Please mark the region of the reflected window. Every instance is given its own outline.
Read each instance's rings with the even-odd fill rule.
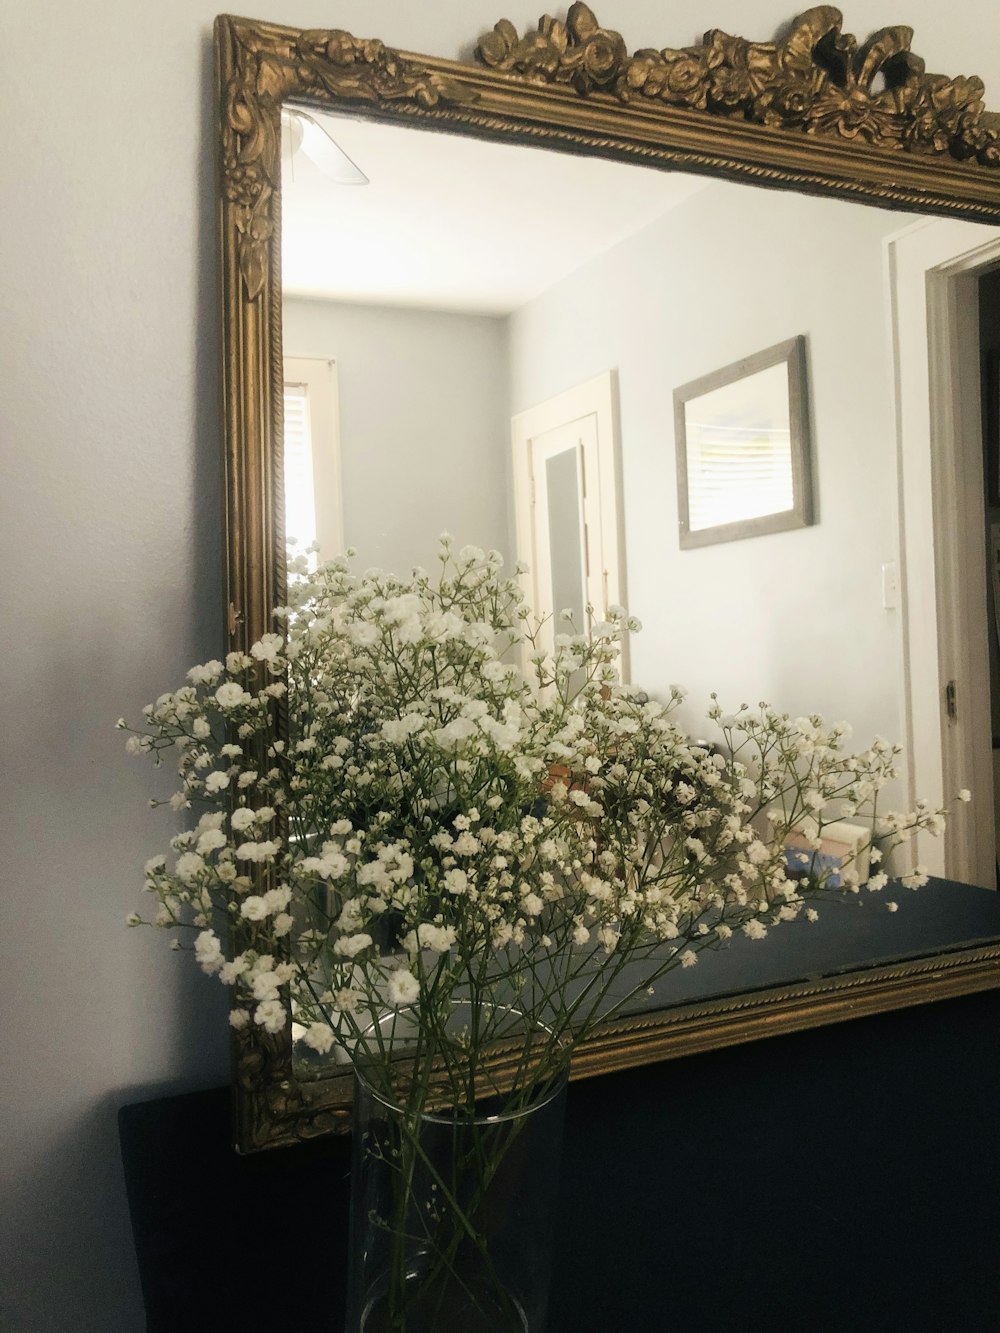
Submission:
[[[284,361],[284,467],[286,539],[295,539],[296,550],[316,542],[322,559],[327,559],[342,553],[344,548],[338,401],[335,363],[329,359],[287,357]]]
[[[284,471],[286,539],[294,542],[299,549],[316,541],[316,513],[308,389],[304,384],[286,382],[284,386]]]

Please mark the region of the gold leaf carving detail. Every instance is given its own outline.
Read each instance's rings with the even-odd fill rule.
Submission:
[[[565,25],[548,15],[541,18],[537,31],[519,38],[513,24],[503,19],[480,42],[478,53],[483,62],[496,69],[524,74],[544,81],[569,84],[582,94],[612,88],[622,76],[629,63],[627,48],[621,35],[613,30],[601,28],[589,6],[578,1],[570,6]]]
[[[914,31],[905,25],[881,29],[860,47],[855,37],[842,31],[842,13],[831,5],[816,6],[799,16],[782,42],[756,43],[711,29],[700,46],[679,49],[639,50],[630,58],[620,34],[601,27],[586,4],[572,4],[565,24],[547,15],[540,20],[537,31],[520,36],[509,20],[502,20],[480,41],[477,56],[487,66],[534,81],[570,85],[583,95],[605,92],[627,103],[644,99],[670,106],[879,147],[977,160],[982,166],[1000,166],[1000,122],[983,111],[983,83],[977,78],[927,75],[923,60],[910,51]]]
[[[473,101],[476,94],[436,71],[426,71],[376,40],[360,40],[343,31],[311,30],[281,44],[256,33],[252,25],[240,25],[236,38],[236,67],[224,94],[223,123],[225,196],[234,206],[235,223],[239,236],[237,251],[239,267],[249,298],[254,301],[264,289],[269,269],[269,245],[273,232],[273,200],[280,183],[280,110],[284,100],[319,96],[351,102],[384,103],[411,101],[424,108]]]

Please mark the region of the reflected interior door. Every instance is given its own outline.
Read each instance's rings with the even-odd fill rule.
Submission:
[[[617,423],[614,375],[610,371],[512,418],[513,465],[518,557],[530,567],[524,579],[525,594],[536,613],[550,618],[542,631],[540,646],[551,652],[555,635],[561,632],[588,632],[595,620],[607,619],[609,607],[624,601],[624,561],[620,548]],[[558,619],[563,609],[572,613],[572,625]]]
[[[596,478],[597,426],[592,414],[543,432],[531,439],[529,454],[531,500],[532,558],[529,562],[534,572],[534,608],[542,615],[554,617],[548,628],[550,648],[553,632],[588,632],[595,616],[602,619],[606,612],[600,556],[600,513],[593,485],[588,487],[588,476]],[[572,627],[559,619],[563,610],[572,613]]]

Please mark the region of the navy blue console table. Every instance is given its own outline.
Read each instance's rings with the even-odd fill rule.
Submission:
[[[573,1082],[569,1093],[550,1333],[837,1333],[1000,1331],[1000,988]],[[232,1149],[228,1089],[124,1106],[118,1120],[149,1332],[342,1333],[350,1139],[336,1136],[239,1158]],[[671,973],[657,989],[656,1005],[682,1005],[822,978],[851,976],[901,960],[948,956],[1000,940],[1000,894],[937,879],[916,895],[893,885],[901,910],[890,915],[876,898],[829,904],[821,925],[781,928],[763,946],[736,939],[726,956],[705,957],[699,968]]]
[[[574,1083],[570,1089],[550,1333],[760,1333],[997,1330],[1000,1317],[1000,992],[995,990]],[[202,1329],[298,1333],[342,1330],[350,1142],[337,1137],[240,1158],[231,1150],[227,1089],[125,1106],[120,1114],[121,1142],[150,1333],[186,1333]]]

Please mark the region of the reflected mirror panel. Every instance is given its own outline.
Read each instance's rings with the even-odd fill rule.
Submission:
[[[750,403],[743,397],[743,384],[731,384],[700,394],[695,407],[685,407],[686,436],[683,451],[688,471],[690,526],[695,532],[791,510],[793,497],[787,379],[781,366],[774,366],[754,377],[757,395]]]
[[[322,557],[354,547],[357,566],[401,573],[435,562],[439,533],[529,564],[529,597],[542,613],[569,612],[579,627],[622,602],[644,625],[629,641],[623,673],[657,699],[679,682],[688,692],[679,719],[693,737],[704,736],[711,692],[729,711],[764,699],[783,712],[849,719],[861,747],[877,734],[903,740],[902,612],[884,586],[898,559],[899,459],[887,308],[886,241],[924,223],[911,214],[337,116],[311,109],[308,114],[365,179],[344,183],[286,122],[282,183],[282,310],[286,381],[286,526],[289,537],[319,542]],[[781,399],[793,361],[799,388],[779,446],[759,464],[783,511],[793,510],[791,453],[798,449],[799,486],[812,496],[811,522],[687,550],[681,539],[675,393],[780,345],[794,349],[763,387]],[[813,964],[817,973],[898,955],[891,916],[874,902],[840,909]],[[714,975],[672,972],[660,985],[655,1005],[786,980],[803,965],[776,942],[766,961],[741,962],[740,941]],[[702,432],[699,490],[694,528],[757,519],[760,480],[741,475],[711,515]],[[711,421],[757,438],[764,393],[711,403]],[[954,945],[983,935],[972,907],[955,912]],[[920,931],[918,895],[900,903]],[[946,948],[937,925],[928,927],[928,950]],[[906,807],[903,782],[889,792],[889,806]]]
[[[546,501],[542,516],[543,523],[550,540],[550,556],[548,568],[551,608],[566,608],[577,625],[585,624],[586,587],[584,582],[585,564],[584,523],[582,513],[582,491],[578,449],[570,448],[554,454],[545,460]]]
[[[675,390],[675,447],[677,466],[679,536],[682,549],[807,526],[812,520],[808,408],[806,393],[806,339],[799,336]]]

